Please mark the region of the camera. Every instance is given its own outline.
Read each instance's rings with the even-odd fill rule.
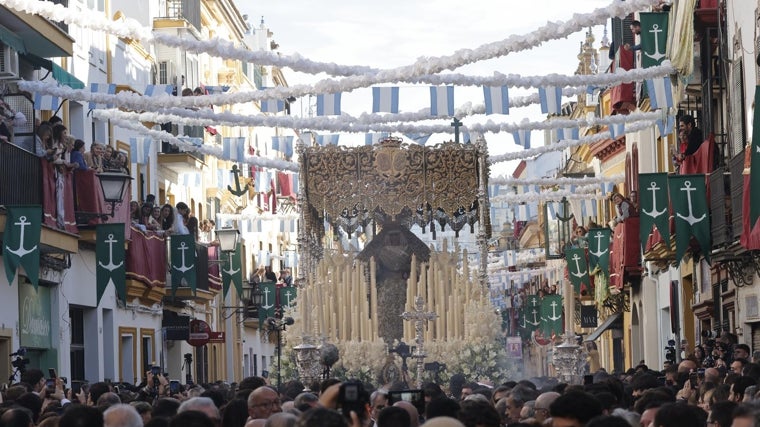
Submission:
[[[423,390],[418,389],[412,390],[390,391],[388,394],[388,401],[390,406],[397,402],[401,401],[405,401],[413,404],[419,413],[424,413],[425,409],[425,405],[424,394]]]
[[[354,411],[359,417],[362,421],[366,416],[366,408],[369,403],[369,395],[360,381],[349,381],[341,384],[338,397],[338,408],[345,417],[350,420],[350,412]]]
[[[170,392],[171,395],[179,394],[181,391],[181,385],[179,381],[177,380],[171,380],[169,384]]]
[[[676,344],[674,340],[668,340],[667,345],[665,348],[665,357],[666,361],[673,365],[676,363],[676,353],[675,344]]]

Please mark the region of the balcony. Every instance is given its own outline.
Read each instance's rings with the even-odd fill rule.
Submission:
[[[68,34],[68,28],[66,24],[52,22],[38,15],[23,13],[1,6],[0,8],[0,39],[21,53],[30,53],[43,58],[64,57],[72,56],[74,40]],[[57,0],[51,2],[66,5],[68,0]]]
[[[48,162],[27,151],[12,144],[2,143],[0,147],[0,205],[43,205],[43,212],[48,212],[44,217],[50,216],[51,208],[54,213],[55,199],[54,192],[51,207],[49,197],[46,198],[43,186],[44,171],[50,166]],[[63,252],[74,253],[78,252],[78,239],[76,227],[70,232],[58,229],[53,219],[53,227],[43,220],[41,239],[43,252]],[[5,228],[5,214],[0,219],[0,234]],[[70,216],[73,222],[73,209]]]
[[[203,244],[196,244],[196,291],[194,295],[190,286],[178,286],[174,295],[175,300],[192,300],[198,303],[205,304],[212,300],[218,293],[221,289],[221,282],[219,270],[217,247]],[[171,299],[171,296],[166,297]]]
[[[613,231],[613,235],[610,258],[610,285],[622,289],[628,276],[641,276],[640,238],[639,235],[640,225],[640,221],[639,217],[629,217],[622,223],[616,225]]]
[[[159,2],[159,17],[154,19],[154,27],[163,27],[176,26],[176,21],[182,21],[192,26],[197,31],[201,31],[201,4],[200,0],[163,0]]]
[[[167,253],[165,237],[152,232],[143,232],[133,226],[130,231],[131,240],[126,253],[127,296],[131,298],[138,298],[145,304],[149,306],[162,300],[166,293],[167,265]]]

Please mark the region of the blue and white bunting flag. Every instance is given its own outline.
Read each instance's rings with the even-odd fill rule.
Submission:
[[[316,141],[319,146],[334,145],[338,145],[340,134],[327,134],[325,135],[316,135]]]
[[[432,116],[454,116],[454,86],[431,86],[430,89],[431,100],[430,105],[430,112]]]
[[[287,158],[292,157],[293,153],[293,136],[272,136],[272,149],[276,151],[281,152]]]
[[[656,78],[646,80],[648,94],[649,94],[651,110],[654,110],[673,107],[673,99],[671,82],[668,76]]]
[[[539,87],[539,95],[542,114],[559,114],[561,110],[562,96],[562,87],[547,86],[545,87]]]
[[[147,137],[131,137],[129,141],[130,141],[130,145],[131,163],[144,165],[149,158],[152,140],[151,138]]]
[[[270,255],[271,255],[269,251],[260,251],[258,252],[257,261],[259,266],[266,266],[270,265],[271,260]]]
[[[625,135],[625,123],[613,123],[608,125],[608,128],[612,139],[617,139]]]
[[[606,195],[610,193],[614,190],[615,184],[611,182],[606,182],[608,183],[603,183],[601,186],[602,195]]]
[[[205,86],[206,92],[209,94],[217,94],[226,93],[230,88],[230,86],[224,85],[220,86]]]
[[[295,232],[296,230],[296,221],[292,219],[282,219],[281,218],[279,226],[280,224],[279,231],[282,232]]]
[[[251,229],[251,232],[263,232],[263,223],[261,219],[255,219],[257,220],[252,220],[250,225]]]
[[[549,216],[549,220],[555,220],[557,216],[555,210],[555,202],[551,201],[547,201],[546,203],[547,209],[547,215]]]
[[[172,95],[174,89],[174,85],[154,85],[150,84],[146,86],[143,95],[149,97],[167,95]]]
[[[295,268],[298,264],[298,253],[295,251],[286,251],[285,256],[285,267],[290,268]]]
[[[373,99],[373,113],[383,112],[394,113],[399,113],[399,87],[372,87]]]
[[[428,140],[432,135],[433,134],[425,134],[411,133],[409,134],[404,134],[404,136],[411,140],[415,143],[419,145],[424,146]]]
[[[579,140],[579,128],[573,128],[561,128],[557,129],[558,140],[562,141],[563,140]]]
[[[271,182],[272,176],[270,172],[266,171],[257,171],[255,178],[255,191],[258,193],[266,193],[270,191],[271,187]]]
[[[528,149],[530,148],[530,141],[531,131],[527,129],[518,129],[520,130],[513,131],[512,134],[514,138],[515,144],[516,144],[525,148]]]
[[[90,89],[91,93],[97,93],[108,94],[113,95],[115,92],[116,84],[111,83],[90,83]],[[105,105],[106,108],[111,108],[114,106],[111,104],[106,105],[104,104],[98,104],[94,102],[89,102],[88,108],[91,110],[97,108],[101,108]]]
[[[484,92],[486,115],[497,114],[502,114],[506,115],[509,114],[509,109],[508,86],[502,86],[494,87],[488,86],[483,86]]]
[[[226,190],[228,185],[232,185],[232,172],[228,169],[217,168],[217,188],[221,190]]]
[[[60,106],[60,99],[58,96],[46,95],[40,93],[34,92],[34,111],[52,111],[54,112],[58,110]]]
[[[598,214],[597,209],[597,204],[596,200],[591,199],[581,200],[581,216],[584,220],[590,217],[596,218]]]
[[[223,159],[235,162],[239,162],[243,161],[245,157],[246,147],[246,137],[223,137]]]
[[[373,145],[388,137],[390,134],[387,132],[372,132],[374,133],[369,133],[365,134],[365,145]]]
[[[341,93],[333,93],[331,94],[321,94],[317,95],[317,116],[336,115],[341,115]]]
[[[299,174],[297,173],[293,173],[292,176],[292,191],[297,194],[299,193]]]
[[[491,198],[496,196],[500,193],[501,188],[500,184],[489,184],[488,189],[488,193]]]
[[[669,135],[673,132],[675,125],[675,117],[671,115],[667,115],[666,119],[661,118],[656,121],[661,138],[662,137]]]
[[[275,113],[283,111],[285,107],[284,101],[276,99],[267,99],[260,101],[260,106],[261,112],[270,113]]]
[[[180,177],[179,181],[184,187],[189,188],[193,187],[198,189],[201,185],[201,174],[196,172],[189,173],[184,173],[180,174]]]
[[[195,147],[199,147],[203,145],[203,138],[199,137],[178,137],[179,140],[191,145]]]
[[[521,205],[517,205],[517,211],[516,216],[518,220],[522,221],[526,221],[530,220],[530,206],[526,204],[519,204]]]

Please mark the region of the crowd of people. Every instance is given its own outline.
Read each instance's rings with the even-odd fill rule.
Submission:
[[[200,427],[315,426],[324,427],[415,427],[419,426],[514,427],[542,426],[563,427],[643,427],[760,426],[759,361],[751,357],[749,346],[735,343],[734,336],[727,333],[713,343],[712,353],[691,352],[679,363],[669,360],[662,371],[651,370],[644,364],[620,374],[608,374],[603,368],[585,377],[584,385],[569,385],[547,377],[507,382],[495,386],[469,381],[461,374],[452,375],[445,389],[439,384],[425,382],[418,394],[403,381],[377,387],[366,383],[329,379],[305,385],[294,379],[275,388],[263,377],[247,377],[239,383],[218,383],[182,386],[157,372],[148,371],[139,385],[105,383],[81,384],[78,390],[69,390],[61,378],[46,380],[40,370],[30,368],[22,374],[21,381],[3,391],[0,427]]]

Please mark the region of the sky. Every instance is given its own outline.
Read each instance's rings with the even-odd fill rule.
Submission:
[[[475,48],[484,44],[531,32],[550,21],[569,21],[574,13],[587,13],[610,4],[611,0],[585,0],[578,2],[563,0],[504,1],[472,0],[465,2],[450,0],[386,0],[379,2],[323,0],[318,2],[301,0],[237,0],[236,5],[254,27],[258,27],[263,15],[264,24],[272,31],[280,53],[288,55],[297,53],[308,59],[347,65],[363,65],[380,68],[391,68],[411,64],[420,58],[450,55],[461,48]],[[585,37],[584,32],[578,32],[564,39],[550,41],[534,49],[461,67],[452,72],[476,76],[491,76],[495,72],[528,76],[554,73],[572,75],[578,64],[577,54]],[[399,103],[401,112],[416,111],[429,106],[429,90],[427,85],[418,87],[400,83]],[[524,119],[544,120],[539,107],[512,108],[507,116],[494,115],[463,118],[464,124],[489,120],[496,122],[518,123]],[[342,94],[342,111],[355,116],[371,111],[371,88]],[[509,133],[485,134],[491,155],[520,150]],[[455,108],[469,101],[474,105],[483,104],[482,88],[455,87]],[[283,72],[290,85],[311,83],[329,76],[299,73],[286,68]],[[517,162],[504,162],[491,167],[491,176],[512,174]],[[536,93],[537,89],[509,88],[510,97]],[[453,139],[453,133],[434,135],[427,143],[433,144]],[[531,137],[534,146],[543,143],[543,135],[535,130]],[[603,26],[593,28],[597,48],[602,37]],[[351,137],[341,136],[341,143],[350,140],[363,141],[363,134]],[[308,109],[304,106],[300,109],[306,114]]]

